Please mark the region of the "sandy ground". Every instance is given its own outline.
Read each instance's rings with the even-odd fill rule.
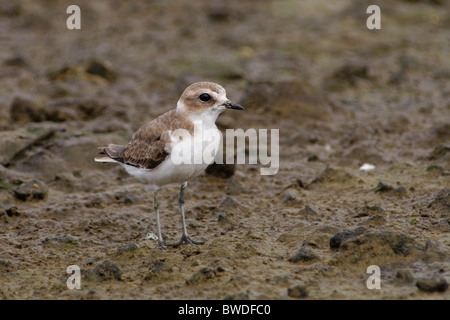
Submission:
[[[82,11],[82,30],[68,30],[65,24],[68,1],[24,1],[0,2],[0,298],[5,299],[449,299],[450,265],[450,98],[449,1],[444,1],[311,1],[132,1],[76,1]],[[206,244],[196,247],[187,245],[162,251],[145,235],[157,232],[151,190],[116,165],[93,163],[97,146],[125,143],[143,123],[174,107],[185,86],[197,80],[212,80],[225,86],[229,98],[245,106],[245,113],[227,112],[217,121],[221,129],[231,128],[280,129],[280,169],[275,176],[261,176],[260,165],[236,165],[233,176],[221,166],[191,181],[185,195],[189,234]],[[160,191],[162,230],[168,241],[177,241],[182,234],[177,205],[177,184]],[[379,3],[382,13],[382,30],[366,29],[366,7]],[[66,284],[69,264],[81,267],[81,290],[69,290]],[[381,289],[367,289],[368,266],[380,266]],[[365,162],[376,166],[370,171],[358,170]]]

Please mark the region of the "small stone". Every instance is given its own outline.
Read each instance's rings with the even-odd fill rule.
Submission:
[[[368,216],[377,215],[375,214],[383,215],[385,211],[382,207],[376,205],[370,206],[367,205],[357,209],[357,213],[355,216],[355,218],[363,217]]]
[[[293,188],[288,188],[284,193],[284,197],[283,201],[286,202],[296,201],[299,202],[303,202],[300,195],[299,191]]]
[[[116,80],[118,76],[116,72],[112,71],[111,67],[110,67],[109,63],[97,61],[98,60],[91,60],[88,64],[85,70],[86,72],[90,74],[99,76],[109,81],[114,81]]]
[[[406,188],[404,186],[400,186],[398,187],[393,191],[398,195],[405,195],[407,192]]]
[[[315,207],[310,205],[306,205],[304,209],[300,210],[300,212],[299,213],[303,215],[317,215],[318,211]]]
[[[296,254],[295,254],[288,259],[289,262],[297,263],[298,262],[304,262],[313,261],[318,259],[318,256],[311,251],[306,245],[303,245]]]
[[[16,97],[13,101],[10,107],[10,116],[12,121],[17,123],[40,122],[46,120],[46,116],[44,108],[38,105],[33,102],[26,99],[20,97]]]
[[[336,249],[340,247],[343,242],[351,238],[355,238],[361,234],[367,229],[363,227],[358,227],[353,230],[347,230],[340,232],[339,232],[333,236],[330,240],[330,248],[332,249]]]
[[[0,259],[0,274],[3,274],[11,272],[15,270],[15,266],[11,261],[4,259]]]
[[[228,181],[224,188],[227,195],[238,195],[244,191],[245,191],[241,184],[233,177],[231,177]]]
[[[386,192],[390,191],[394,189],[393,186],[386,182],[380,181],[377,186],[375,190],[375,192]]]
[[[20,213],[19,212],[17,206],[12,206],[12,207],[5,209],[6,214],[10,217],[15,216],[19,216]]]
[[[427,159],[430,160],[437,160],[445,157],[450,151],[450,146],[448,145],[440,144],[435,147],[432,152],[428,155]]]
[[[334,182],[338,182],[340,183],[345,182],[351,179],[352,179],[352,175],[343,169],[337,168],[339,169],[330,168],[332,167],[327,167],[318,177],[313,180],[311,184],[315,183]]]
[[[308,296],[308,292],[306,286],[302,285],[297,285],[291,288],[288,288],[288,296],[295,298],[304,298]]]
[[[30,181],[22,183],[21,185],[14,189],[14,193],[17,198],[24,201],[37,200],[44,200],[47,195],[48,191],[48,187],[42,182],[36,179]]]
[[[116,253],[119,255],[125,253],[129,252],[133,252],[137,250],[138,248],[138,246],[134,243],[128,243],[130,244],[125,244],[125,245],[117,249]]]
[[[41,240],[42,245],[43,244],[54,243],[56,242],[57,243],[73,245],[78,245],[78,238],[74,237],[70,235],[59,235],[55,236],[47,237]]]
[[[448,289],[448,285],[447,281],[443,278],[437,277],[436,278],[428,279],[421,279],[417,280],[416,285],[419,290],[432,293],[433,292],[444,292]]]
[[[197,272],[192,275],[191,278],[186,281],[187,286],[188,285],[195,285],[209,280],[215,277],[217,272],[215,269],[208,267],[204,267]]]
[[[224,214],[225,212],[226,216],[228,216],[233,213],[243,213],[246,211],[246,207],[240,203],[234,198],[228,195],[221,201],[216,209],[217,213],[221,213]]]
[[[402,269],[397,271],[394,281],[398,284],[408,284],[413,282],[414,278],[413,273],[412,275],[411,271],[404,269]]]
[[[86,278],[91,281],[100,282],[110,280],[121,280],[121,271],[119,267],[114,263],[108,260],[106,260],[101,263],[97,265],[93,268],[88,270],[86,273]]]

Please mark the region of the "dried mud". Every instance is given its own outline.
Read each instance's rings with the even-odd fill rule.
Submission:
[[[450,265],[450,120],[449,1],[437,1],[289,1],[76,1],[82,11],[82,30],[68,30],[65,25],[67,2],[25,0],[0,3],[0,298],[5,299],[449,299]],[[198,80],[212,80],[224,85],[230,99],[243,105],[247,112],[222,114],[218,122],[220,128],[274,128],[280,130],[280,169],[275,176],[261,176],[259,164],[210,168],[207,174],[190,181],[185,194],[189,234],[206,244],[195,247],[186,245],[163,252],[145,235],[156,230],[151,189],[126,174],[118,165],[93,163],[98,147],[110,143],[125,143],[141,124],[174,107],[185,85]],[[169,242],[177,241],[182,234],[177,205],[178,185],[165,187],[160,193],[162,230]],[[366,8],[371,4],[381,5],[382,30],[366,29]],[[81,267],[81,290],[69,290],[66,284],[70,264]],[[381,268],[381,289],[368,290],[366,283],[370,264]],[[365,162],[376,166],[371,172],[358,170]]]

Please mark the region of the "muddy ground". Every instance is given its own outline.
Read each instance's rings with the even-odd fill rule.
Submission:
[[[449,299],[450,265],[450,99],[449,1],[302,1],[85,1],[24,1],[0,2],[0,298],[12,299]],[[280,169],[275,176],[261,176],[260,165],[237,165],[234,171],[222,166],[190,182],[186,194],[188,230],[192,238],[205,241],[204,245],[159,250],[147,234],[157,232],[151,190],[116,165],[93,163],[97,147],[111,143],[124,144],[143,123],[174,107],[185,86],[197,80],[212,80],[225,86],[229,98],[245,106],[246,112],[225,112],[218,121],[220,128],[269,128],[280,129]],[[163,233],[168,241],[177,241],[182,234],[177,205],[178,185],[172,185],[159,192]],[[66,29],[66,7],[75,2],[81,7],[82,30]],[[381,30],[366,29],[366,8],[373,3],[381,7]],[[66,284],[68,265],[81,267],[81,290],[69,290]],[[366,285],[369,265],[379,265],[381,272],[381,289],[369,290]],[[359,170],[364,163],[374,164],[374,171]]]

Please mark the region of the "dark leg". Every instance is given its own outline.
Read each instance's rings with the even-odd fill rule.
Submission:
[[[182,223],[182,231],[183,233],[181,238],[179,242],[173,245],[173,246],[177,247],[183,243],[185,243],[193,245],[199,245],[205,243],[200,241],[195,241],[190,238],[187,233],[186,225],[185,221],[184,204],[185,203],[184,196],[184,191],[187,186],[187,182],[184,182],[181,186],[180,190],[179,199],[179,206],[181,215]]]

